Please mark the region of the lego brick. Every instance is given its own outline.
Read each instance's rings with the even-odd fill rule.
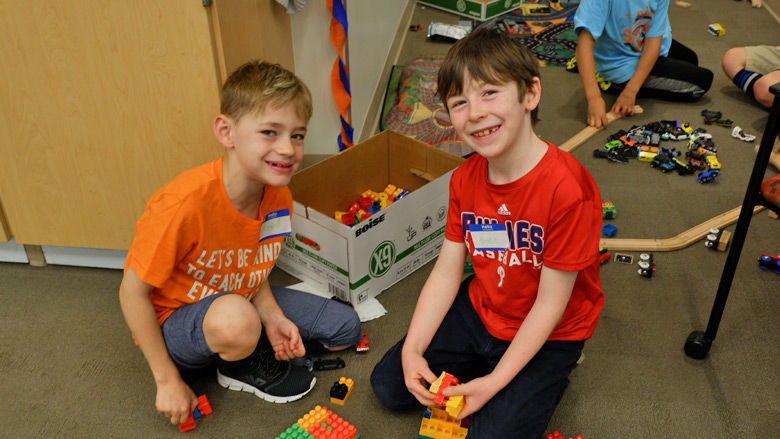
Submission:
[[[324,406],[317,406],[302,417],[294,424],[274,439],[358,439],[360,436],[355,426],[340,417]]]
[[[213,410],[205,394],[198,397],[198,404],[196,408],[190,414],[188,418],[184,423],[180,423],[178,427],[179,427],[180,432],[184,432],[192,430],[196,428],[195,420],[203,416],[213,413]]]
[[[350,378],[340,377],[340,379],[334,383],[330,390],[330,401],[335,404],[343,406],[353,390],[354,384],[353,380]]]

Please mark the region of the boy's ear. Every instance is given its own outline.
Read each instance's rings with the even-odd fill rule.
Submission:
[[[541,95],[541,85],[540,78],[535,76],[532,79],[530,84],[526,87],[525,102],[526,110],[530,112],[535,109],[538,105],[540,101]]]
[[[220,114],[215,118],[214,122],[213,131],[216,138],[225,148],[233,148],[233,140],[232,136],[233,124],[233,120],[226,115]]]

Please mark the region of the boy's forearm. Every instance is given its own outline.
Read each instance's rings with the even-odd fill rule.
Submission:
[[[660,48],[662,41],[662,37],[653,37],[649,38],[645,38],[640,56],[634,73],[631,78],[623,89],[635,96],[644,83],[655,65],[660,53]]]
[[[516,334],[509,346],[491,375],[500,389],[506,386],[527,364],[536,354],[548,339],[552,332],[558,324],[567,306],[577,274],[577,272],[565,272],[543,268],[537,299]]]
[[[434,335],[450,308],[457,294],[463,273],[463,267],[465,263],[465,245],[445,240],[439,257],[421,292],[416,305],[403,349],[412,351],[421,355],[429,345]]]
[[[168,382],[173,379],[181,379],[178,370],[169,355],[161,331],[149,294],[151,288],[141,282],[130,268],[123,279],[120,289],[119,296],[121,308],[127,324],[139,346],[152,372],[154,379],[157,384]]]
[[[575,54],[577,61],[577,67],[584,89],[587,100],[602,96],[595,77],[596,72],[595,63],[593,52],[595,41],[590,33],[586,30],[582,29],[578,37],[578,42],[576,47]]]
[[[285,318],[283,312],[274,298],[268,279],[265,279],[258,292],[252,300],[252,302],[256,309],[260,317],[261,321],[265,326],[266,322],[280,318]]]

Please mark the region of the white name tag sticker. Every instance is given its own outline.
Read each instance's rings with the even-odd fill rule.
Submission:
[[[291,226],[290,211],[287,209],[284,209],[276,211],[270,213],[265,216],[261,229],[259,241],[280,236],[283,236],[291,234]]]
[[[468,228],[470,233],[476,250],[485,251],[499,251],[509,249],[509,240],[505,224],[470,224]]]

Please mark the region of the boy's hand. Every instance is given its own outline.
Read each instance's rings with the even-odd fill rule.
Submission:
[[[190,414],[198,404],[198,400],[194,393],[183,380],[180,379],[167,383],[157,385],[156,407],[159,412],[169,418],[172,424],[177,424],[186,422]]]
[[[501,388],[497,386],[488,376],[485,376],[471,380],[467,383],[455,386],[448,387],[442,390],[443,396],[464,395],[464,406],[456,419],[460,420],[481,409]]]
[[[280,318],[270,322],[266,322],[264,327],[267,336],[274,350],[276,359],[282,361],[287,361],[297,357],[303,357],[305,354],[305,349],[297,327],[288,318]]]
[[[636,100],[636,94],[626,90],[624,90],[618,97],[613,105],[611,110],[615,115],[632,116],[634,113],[634,108]]]
[[[605,127],[608,123],[606,112],[606,106],[605,102],[601,96],[588,99],[588,116],[587,121],[588,125],[597,128]]]
[[[433,399],[435,395],[429,391],[429,384],[436,381],[437,377],[430,369],[427,362],[422,355],[404,352],[402,354],[402,365],[404,376],[405,385],[412,395],[424,406],[429,406],[434,405]]]

